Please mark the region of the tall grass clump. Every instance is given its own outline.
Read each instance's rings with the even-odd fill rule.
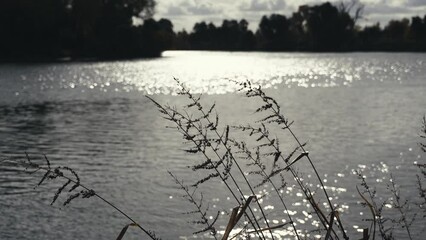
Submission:
[[[208,106],[202,103],[200,95],[194,95],[177,79],[180,90],[178,94],[184,96],[188,101],[186,105],[180,107],[161,104],[152,98],[148,97],[156,106],[166,120],[172,122],[177,130],[182,136],[188,146],[185,150],[188,154],[195,154],[203,156],[203,160],[192,165],[192,171],[203,171],[202,178],[188,186],[183,186],[177,177],[173,175],[174,180],[178,183],[193,204],[192,196],[190,188],[197,189],[207,182],[218,179],[223,183],[224,188],[234,200],[235,207],[229,217],[229,222],[223,233],[223,239],[239,237],[255,237],[259,239],[276,239],[275,229],[288,229],[295,238],[302,239],[308,236],[303,229],[298,229],[289,209],[291,202],[281,193],[288,183],[287,178],[293,179],[312,208],[319,224],[315,232],[326,239],[348,239],[338,211],[335,208],[311,157],[306,149],[307,144],[298,138],[292,127],[293,122],[284,115],[281,108],[274,98],[270,97],[259,87],[252,86],[250,82],[238,83],[239,89],[246,97],[256,99],[260,104],[254,112],[259,116],[257,121],[244,125],[232,126],[219,124],[220,119],[215,109],[215,103]],[[285,224],[272,224],[265,211],[265,196],[258,196],[256,189],[268,184],[272,185],[274,193],[267,195],[268,199],[275,198],[281,203],[287,220]],[[317,190],[310,187],[314,183],[307,183],[302,176],[306,172],[313,173],[316,177]],[[294,147],[285,149],[280,145],[281,139],[288,137],[294,142]],[[298,163],[306,160],[311,168],[303,173],[299,172]],[[206,224],[205,231],[209,231],[215,238],[217,233],[216,229],[205,221],[200,221]],[[233,132],[240,132],[247,135],[242,139],[234,138]],[[243,215],[246,219],[245,224],[238,221]],[[259,210],[259,215],[254,212],[255,207]],[[245,139],[253,139],[249,144]],[[229,235],[234,228],[233,235]],[[324,202],[327,207],[322,207]],[[278,132],[270,129],[278,129]]]
[[[233,126],[222,124],[214,103],[209,105],[203,104],[201,95],[195,95],[179,80],[175,79],[180,89],[178,93],[188,100],[183,106],[172,106],[160,103],[152,98],[148,97],[157,107],[164,119],[172,123],[173,127],[181,134],[187,147],[184,152],[201,156],[202,161],[194,163],[190,168],[195,172],[201,172],[199,180],[187,185],[171,172],[170,175],[183,191],[186,199],[197,208],[194,212],[202,218],[198,223],[204,225],[198,233],[208,232],[217,240],[219,232],[223,239],[245,238],[268,239],[280,238],[280,230],[286,230],[285,236],[297,239],[319,238],[324,239],[349,239],[337,203],[333,203],[330,195],[315,165],[315,161],[309,153],[307,143],[301,140],[292,128],[293,121],[289,120],[276,100],[270,96],[259,86],[254,86],[249,82],[237,83],[240,93],[258,103],[258,107],[253,111],[258,120],[249,123]],[[414,239],[411,229],[416,220],[420,226],[425,223],[426,203],[424,182],[426,177],[425,164],[414,163],[421,171],[416,176],[418,195],[415,201],[403,197],[393,175],[389,175],[391,180],[386,187],[392,197],[383,201],[377,198],[375,187],[370,187],[362,173],[358,172],[360,187],[356,186],[361,203],[371,211],[371,218],[364,219],[370,226],[363,229],[362,236],[353,236],[357,239],[395,239],[393,233],[397,229],[404,229],[407,239]],[[211,220],[206,219],[208,207],[202,210],[201,206],[209,206],[212,203],[204,203],[203,194],[199,193],[200,198],[194,199],[202,185],[215,180],[222,182],[224,190],[233,198],[235,207],[225,216],[213,213]],[[315,224],[315,229],[301,229],[295,221],[292,199],[286,196],[282,191],[288,186],[296,186],[302,194]],[[273,223],[264,209],[271,202],[279,202],[282,206],[284,216],[286,220],[284,224]],[[256,189],[272,187],[272,193],[260,194]],[[426,121],[424,117],[421,137],[426,139]],[[228,223],[219,231],[217,226],[219,222]],[[384,212],[384,206],[390,206],[394,212]],[[308,181],[304,176],[312,174],[315,178]],[[421,150],[426,151],[426,143],[420,143]],[[220,221],[221,217],[230,219]],[[412,209],[417,207],[419,211]]]

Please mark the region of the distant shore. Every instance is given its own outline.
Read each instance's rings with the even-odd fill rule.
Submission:
[[[163,51],[154,55],[130,56],[103,57],[45,57],[41,56],[37,57],[7,58],[0,58],[0,64],[25,64],[62,63],[85,62],[89,63],[92,62],[109,62],[131,60],[140,60],[161,58]],[[343,51],[287,51],[277,51],[255,50],[250,50],[240,51],[236,50],[198,49],[191,50],[185,49],[171,49],[165,51],[185,51],[192,52],[190,51],[223,52],[237,52],[241,53],[245,52],[250,53],[254,52],[275,53],[317,53],[322,54],[333,53],[370,53],[374,52],[381,53],[426,53],[426,51],[394,50],[389,50],[385,51],[381,50],[365,50]]]
[[[0,64],[11,63],[60,63],[83,62],[100,62],[100,61],[104,62],[115,61],[126,60],[145,59],[149,59],[158,58],[162,56],[162,52],[156,54],[136,56],[127,56],[105,57],[41,57],[43,56],[37,57],[25,57],[19,58],[15,57],[11,58],[0,58]]]

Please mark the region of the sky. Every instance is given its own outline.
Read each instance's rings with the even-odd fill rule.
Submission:
[[[318,0],[156,0],[157,3],[155,17],[156,19],[167,18],[173,22],[175,32],[184,29],[190,32],[196,22],[204,21],[213,23],[219,27],[224,19],[234,19],[239,20],[243,18],[249,22],[249,29],[256,30],[262,16],[277,13],[289,16],[298,9],[298,6],[306,4],[311,5],[316,5],[328,1]],[[391,19],[401,19],[405,17],[411,19],[412,16],[420,16],[423,18],[426,14],[426,0],[360,0],[364,7],[363,18],[357,23],[362,26],[371,25],[380,22],[382,28]],[[344,0],[348,4],[350,0]]]

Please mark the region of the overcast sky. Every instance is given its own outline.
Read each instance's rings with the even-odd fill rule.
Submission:
[[[184,29],[191,32],[194,23],[201,21],[212,22],[219,26],[224,19],[245,19],[250,23],[249,28],[253,30],[257,29],[258,24],[262,16],[277,13],[289,16],[297,10],[298,6],[305,4],[313,5],[322,3],[327,1],[319,0],[156,0],[157,4],[155,18],[168,18],[173,22],[175,32]],[[364,19],[360,21],[360,25],[370,25],[380,21],[382,27],[391,19],[400,19],[404,17],[419,16],[423,17],[426,13],[426,0],[360,0],[365,6],[363,15]]]

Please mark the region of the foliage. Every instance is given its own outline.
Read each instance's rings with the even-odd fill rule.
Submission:
[[[417,16],[412,17],[411,23],[408,19],[396,20],[391,20],[383,29],[377,24],[363,28],[356,25],[357,21],[362,18],[364,6],[357,1],[334,5],[328,2],[317,5],[303,5],[289,17],[279,14],[274,14],[262,17],[255,33],[239,26],[248,21],[244,20],[224,20],[221,26],[216,26],[212,23],[200,22],[195,24],[191,34],[184,31],[177,33],[174,48],[179,49],[210,50],[232,50],[293,51],[426,51],[426,14],[423,19]]]
[[[155,0],[42,0],[38,1],[16,0],[6,0],[0,2],[0,30],[2,37],[0,41],[0,59],[53,59],[65,57],[78,58],[113,58],[151,56],[157,56],[165,49],[169,48],[170,42],[169,38],[174,34],[170,21],[166,20],[155,21],[151,18],[154,12]],[[145,20],[143,25],[134,25],[134,19]],[[168,25],[163,24],[168,21]]]
[[[362,16],[364,6],[355,0],[348,3],[332,4],[328,2],[317,5],[302,5],[289,17],[279,14],[272,14],[261,18],[256,31],[248,29],[249,23],[245,20],[225,19],[220,26],[202,21],[195,24],[191,32],[182,31],[174,33],[172,22],[167,19],[153,20],[155,0],[41,0],[37,1],[19,0],[5,0],[0,2],[0,60],[55,60],[63,58],[79,59],[84,58],[123,58],[160,56],[161,52],[168,49],[189,50],[264,51],[426,51],[426,17],[413,16],[412,19],[392,20],[382,28],[378,23],[371,26],[360,27],[355,24]]]

